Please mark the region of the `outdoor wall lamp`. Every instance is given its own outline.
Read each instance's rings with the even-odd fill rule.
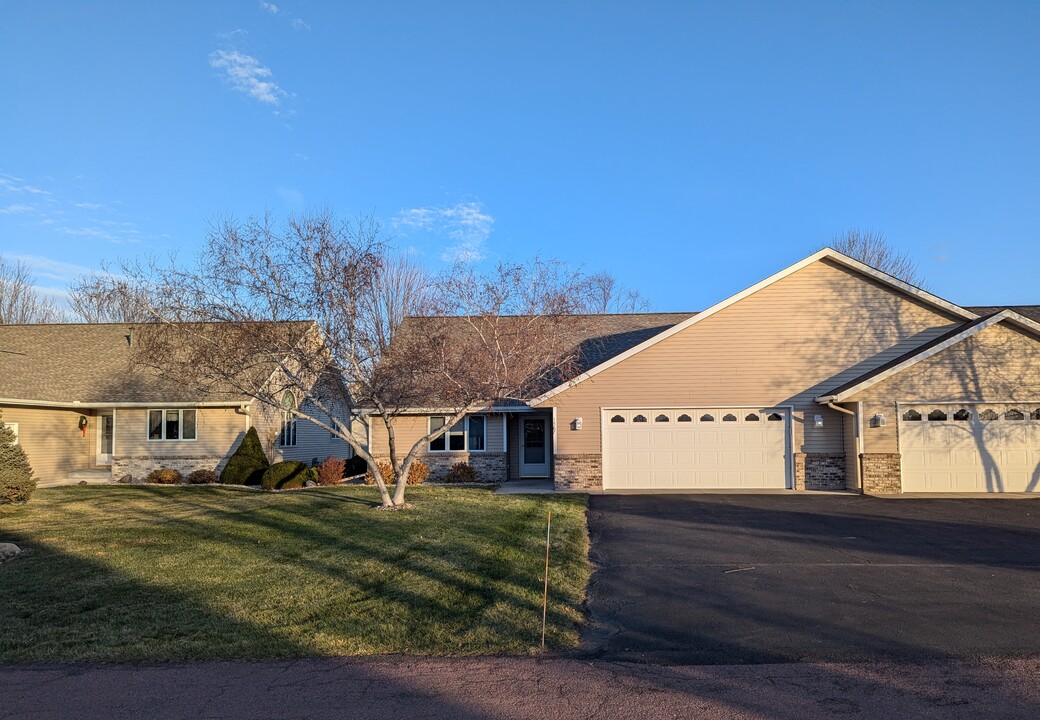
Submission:
[[[876,413],[871,419],[871,427],[882,427],[887,424],[887,420],[884,414],[880,413]]]
[[[573,430],[581,430],[583,425],[583,419],[580,417],[578,417],[573,420],[571,424]]]
[[[78,427],[81,431],[83,437],[87,436],[86,435],[86,431],[88,424],[88,420],[86,416],[81,415],[78,420]]]
[[[814,417],[814,428],[822,428],[824,425],[823,416],[817,413]]]

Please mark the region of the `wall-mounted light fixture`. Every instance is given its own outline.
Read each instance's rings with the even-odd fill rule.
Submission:
[[[884,414],[880,413],[876,413],[871,419],[871,427],[882,427],[887,424],[887,420]]]
[[[824,425],[823,416],[817,413],[814,417],[814,428],[822,428]]]
[[[81,415],[78,420],[78,427],[81,431],[83,437],[86,437],[86,431],[88,424],[88,419],[84,416]]]
[[[573,430],[581,430],[583,425],[583,419],[580,417],[578,417],[573,420],[571,424]]]

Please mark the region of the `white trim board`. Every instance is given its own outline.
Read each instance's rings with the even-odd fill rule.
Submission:
[[[768,286],[822,259],[829,259],[930,305],[967,320],[978,319],[978,315],[961,307],[873,268],[830,248],[825,248],[804,259],[735,294],[618,355],[613,357],[530,401],[530,405],[536,406],[582,382],[694,325]]]
[[[1000,322],[1009,321],[1040,335],[1040,324],[1025,317],[1011,310],[1003,310],[942,342],[910,357],[900,363],[837,394],[816,398],[816,402],[824,405],[829,402],[837,403],[901,372],[909,367],[929,358]]]

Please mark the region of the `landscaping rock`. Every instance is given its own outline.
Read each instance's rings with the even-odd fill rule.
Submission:
[[[0,543],[0,561],[11,558],[21,553],[20,547],[12,543]]]
[[[119,478],[117,482],[120,484],[131,484],[133,481],[132,475],[126,474]]]
[[[309,488],[318,486],[318,482],[311,480],[307,480],[309,481],[306,481],[304,486]]]

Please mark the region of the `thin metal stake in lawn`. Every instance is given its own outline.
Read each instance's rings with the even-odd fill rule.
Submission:
[[[548,512],[546,543],[545,568],[543,594],[543,616],[541,640],[541,647],[544,651],[545,643],[546,622],[547,614],[547,598],[549,565],[550,541],[551,519],[551,511]]]

